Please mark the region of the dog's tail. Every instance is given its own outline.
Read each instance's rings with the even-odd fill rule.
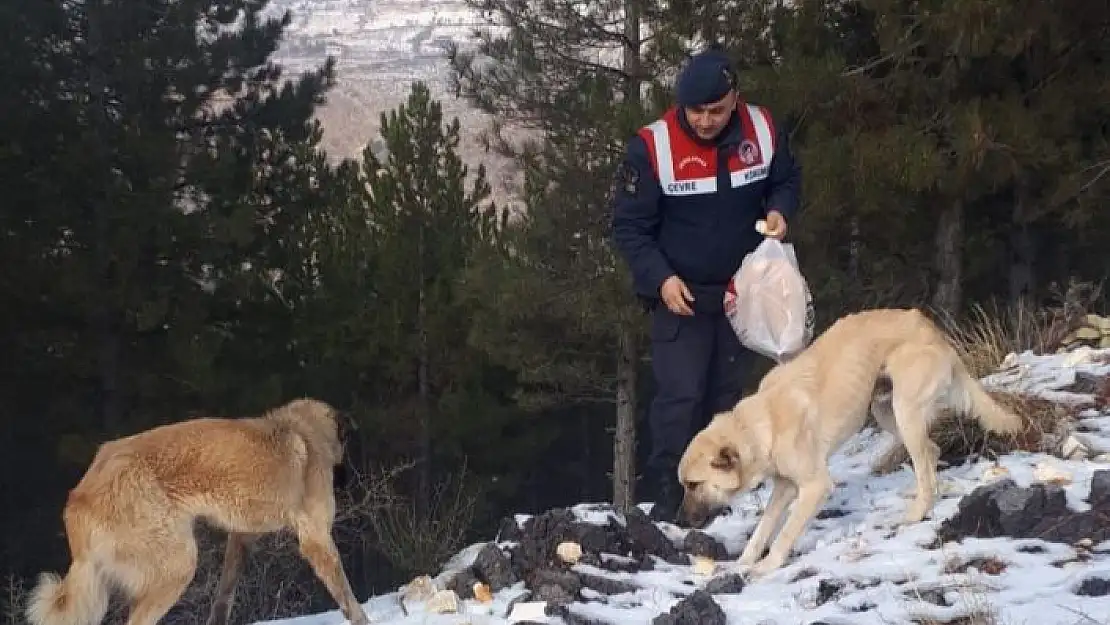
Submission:
[[[84,517],[81,502],[72,498],[67,504],[64,516],[66,531],[73,560],[64,579],[53,572],[45,572],[41,574],[37,585],[30,596],[26,611],[27,619],[31,625],[98,625],[106,615],[109,602],[109,589],[90,548],[90,528]]]
[[[957,357],[954,373],[955,409],[970,414],[976,418],[983,428],[991,432],[1002,434],[1016,434],[1023,429],[1024,423],[1021,417],[1001,405],[988,394],[979,381],[972,377],[963,362]]]

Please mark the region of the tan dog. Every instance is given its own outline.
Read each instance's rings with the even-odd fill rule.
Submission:
[[[741,400],[731,411],[716,415],[710,424],[693,438],[679,463],[678,476],[686,492],[680,512],[693,526],[700,526],[739,493],[756,487],[766,478],[772,479],[772,497],[738,561],[741,567],[755,565],[750,574],[759,576],[782,566],[807,523],[816,514],[833,487],[827,459],[848,438],[862,429],[870,408],[881,428],[896,435],[895,444],[905,444],[916,476],[916,498],[909,506],[903,522],[920,522],[933,505],[939,448],[929,439],[929,426],[942,409],[973,414],[988,431],[1013,433],[1022,427],[1021,419],[998,405],[970,375],[943,333],[918,310],[879,309],[847,315],[835,323],[792,361],[777,365],[762,380],[756,393]],[[792,500],[796,503],[766,557],[756,563]],[[878,383],[887,379],[893,388],[886,397],[873,393]]]
[[[26,610],[31,625],[97,625],[107,612],[110,588],[117,587],[132,599],[128,625],[154,625],[175,604],[194,576],[198,553],[193,531],[196,518],[204,518],[229,532],[221,575],[208,619],[209,625],[226,624],[248,544],[258,535],[288,528],[296,532],[301,552],[352,625],[368,625],[368,619],[353,594],[331,534],[336,505],[332,488],[334,467],[342,461],[339,415],[327,403],[301,398],[252,419],[197,418],[164,426],[102,444],[82,480],[70,491],[63,515],[72,561],[64,580],[52,573],[43,573]]]

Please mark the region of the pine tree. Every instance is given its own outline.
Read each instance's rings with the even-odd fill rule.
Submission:
[[[273,183],[294,167],[284,146],[313,141],[312,110],[331,81],[331,64],[295,83],[283,83],[280,69],[266,61],[276,48],[288,17],[263,19],[261,1],[119,3],[91,0],[61,5],[54,18],[55,32],[40,67],[53,86],[42,99],[55,115],[39,129],[48,140],[35,164],[43,193],[39,206],[42,254],[54,254],[50,279],[42,275],[40,302],[50,310],[65,311],[64,321],[48,331],[60,339],[59,386],[84,389],[80,403],[90,406],[103,432],[119,434],[136,426],[124,418],[163,419],[169,407],[183,403],[210,408],[221,377],[213,371],[231,318],[243,316],[242,266],[250,265],[256,279],[270,268],[258,251],[267,244],[258,235],[296,203],[291,187]],[[61,338],[76,330],[83,339]]]
[[[417,466],[416,505],[419,515],[427,513],[435,475],[453,473],[469,451],[477,458],[467,466],[488,477],[502,472],[501,463],[514,461],[513,454],[504,452],[477,453],[512,433],[504,421],[514,417],[503,407],[507,399],[494,396],[497,386],[490,378],[495,372],[478,351],[466,346],[475,312],[462,278],[490,239],[495,214],[483,165],[479,167],[468,186],[469,169],[458,155],[460,125],[457,118],[445,123],[440,104],[432,99],[426,84],[415,82],[407,102],[382,117],[381,132],[386,155],[380,156],[368,147],[363,154],[368,211],[375,238],[372,261],[376,267],[371,296],[377,319],[373,331],[382,344],[379,361],[386,365],[383,373],[393,386],[385,399],[390,411],[412,416],[409,420],[390,419],[402,435],[408,430],[414,437]],[[528,453],[528,445],[520,445],[521,453]],[[437,459],[448,464],[437,469]]]
[[[5,405],[25,415],[21,439],[55,447],[25,452],[79,464],[88,459],[98,441],[199,411],[231,414],[260,409],[282,394],[280,375],[294,367],[286,347],[290,310],[258,302],[278,298],[262,279],[287,271],[294,260],[286,256],[306,212],[327,210],[326,199],[311,187],[323,167],[314,150],[319,131],[310,119],[332,77],[331,63],[290,83],[268,59],[278,45],[288,18],[263,18],[265,0],[110,2],[104,0],[27,2],[16,0],[0,7],[5,54],[19,55],[6,64],[0,151],[0,189],[4,194],[0,278],[6,295],[0,319],[7,361],[20,367],[6,372]],[[255,327],[273,332],[261,340],[249,347]]]
[[[1016,298],[1034,282],[1031,254],[1049,241],[1084,236],[1065,225],[1069,216],[1090,215],[1076,199],[1083,175],[1105,152],[1103,115],[1107,104],[1101,64],[1105,50],[1106,10],[1080,1],[1062,10],[1047,11],[1040,4],[992,2],[942,3],[867,1],[802,3],[780,13],[774,21],[775,62],[743,73],[748,90],[799,121],[794,134],[805,171],[806,204],[797,232],[802,263],[824,306],[835,300],[837,310],[875,304],[921,304],[930,298],[935,309],[960,311],[970,282],[977,296],[1006,294]],[[999,273],[1011,274],[1009,289],[1000,289]]]

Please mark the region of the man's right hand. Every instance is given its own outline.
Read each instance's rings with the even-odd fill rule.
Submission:
[[[672,275],[663,282],[660,291],[662,300],[669,310],[673,313],[678,315],[689,316],[693,315],[693,311],[689,306],[687,302],[693,302],[694,298],[685,284],[677,275]]]

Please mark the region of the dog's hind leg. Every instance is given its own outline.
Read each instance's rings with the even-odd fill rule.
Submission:
[[[948,383],[944,378],[948,373],[947,361],[943,353],[935,349],[914,349],[892,354],[888,361],[892,370],[898,371],[894,379],[893,407],[898,429],[906,449],[912,461],[916,482],[916,499],[908,506],[903,523],[916,523],[921,521],[933,506],[937,484],[936,467],[940,449],[930,438],[930,428],[939,408],[938,402]]]
[[[776,476],[773,480],[773,488],[770,500],[760,520],[748,541],[738,561],[739,565],[750,565],[755,563],[762,555],[773,534],[780,524],[789,504],[797,494],[797,489],[791,481]]]
[[[142,563],[129,585],[132,596],[130,611],[126,625],[156,625],[179,599],[192,580],[195,573],[197,557],[197,546],[190,530],[186,538],[179,535],[176,540],[152,541],[144,543],[141,548],[133,548],[132,553],[137,557],[131,561]]]
[[[369,621],[363,609],[356,599],[342,564],[338,550],[331,536],[329,525],[313,519],[303,519],[296,527],[301,552],[338,605],[341,612],[351,625],[369,625]]]
[[[889,386],[889,380],[887,380],[886,389],[877,388],[873,396],[870,407],[870,411],[879,427],[893,436],[892,444],[871,464],[871,472],[875,475],[884,475],[892,472],[903,462],[907,459],[907,453],[898,427],[893,408],[893,390]]]
[[[221,573],[210,610],[206,625],[227,625],[237,585],[243,570],[248,546],[257,539],[258,535],[230,532],[227,537]]]

